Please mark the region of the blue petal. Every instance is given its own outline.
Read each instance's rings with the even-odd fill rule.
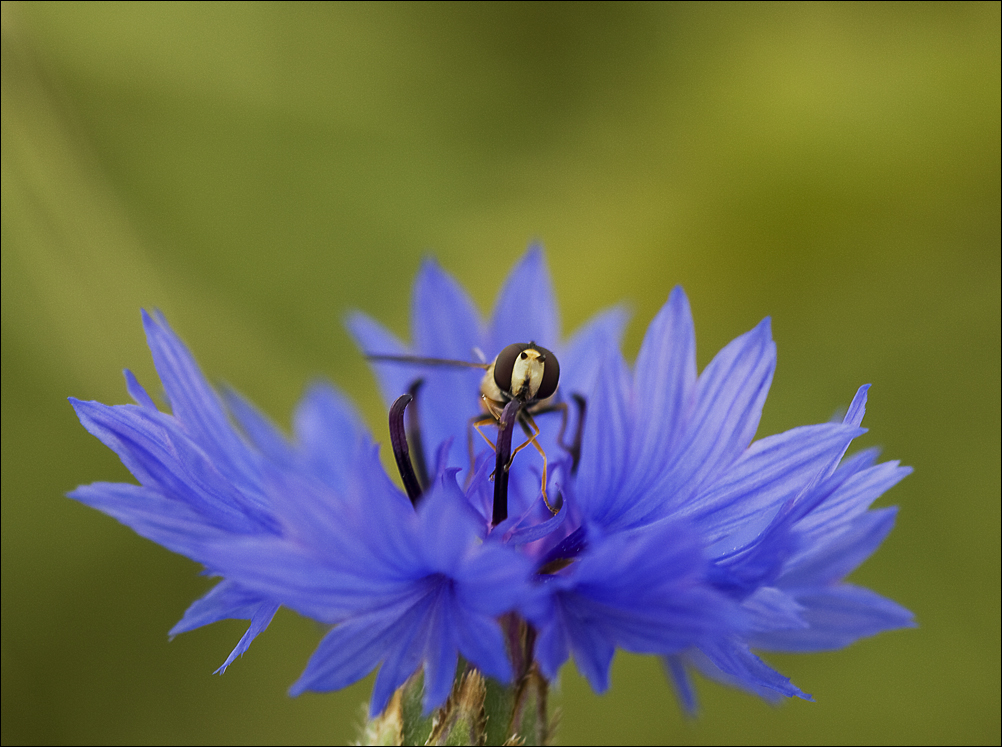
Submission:
[[[858,474],[872,468],[878,454],[876,449],[869,449],[842,460],[838,468],[832,473],[822,472],[803,492],[796,500],[786,504],[774,520],[773,524],[782,523],[789,527],[795,527],[802,540],[818,522],[811,518],[829,512],[829,503],[835,514],[840,512],[839,506],[843,504],[847,484],[856,479]],[[859,497],[847,499],[851,502],[859,502]],[[866,503],[855,515],[868,507],[869,503]],[[811,544],[810,541],[800,543],[805,546]],[[819,530],[824,533],[828,530],[823,527]],[[873,495],[870,502],[877,496]]]
[[[125,368],[124,373],[126,381],[127,390],[135,403],[141,406],[154,411],[159,410],[150,396],[137,380],[133,373],[129,370]]]
[[[491,617],[496,617],[513,610],[535,593],[530,585],[533,569],[533,561],[513,548],[495,543],[485,543],[466,555],[462,563],[452,574],[455,584],[455,592],[462,605],[473,612]]]
[[[415,349],[423,356],[470,360],[473,349],[483,343],[483,335],[478,311],[466,292],[451,275],[442,270],[433,259],[428,258],[423,261],[415,283],[412,302],[412,336]]]
[[[602,537],[594,531],[589,534],[589,547],[569,568],[567,573],[550,578],[541,585],[552,594],[552,606],[542,619],[532,619],[540,631],[539,654],[544,673],[557,668],[569,645],[580,671],[588,678],[596,692],[608,687],[608,669],[615,645],[637,653],[670,654],[745,625],[744,615],[737,606],[701,583],[705,567],[697,539],[680,528],[664,523],[652,528]]]
[[[840,580],[866,560],[880,545],[894,526],[897,507],[868,511],[845,525],[841,532],[827,538],[824,543],[811,545],[809,551],[805,551],[787,566],[778,583],[786,588],[820,585]]]
[[[96,483],[82,486],[71,492],[67,496],[105,513],[131,528],[139,535],[156,542],[173,551],[199,561],[206,562],[206,545],[220,535],[228,533],[225,528],[221,529],[206,521],[206,517],[185,503],[165,496],[153,489],[122,483]]]
[[[742,607],[750,616],[752,629],[759,631],[767,631],[793,629],[802,629],[808,627],[801,614],[805,608],[794,597],[778,588],[769,586],[762,586],[742,602]]]
[[[594,316],[574,333],[572,337],[562,346],[559,352],[561,371],[559,391],[566,395],[576,393],[587,397],[591,394],[606,356],[618,350],[623,333],[630,316],[628,308],[623,304],[606,310]]]
[[[223,580],[188,608],[181,619],[169,632],[171,639],[175,636],[224,619],[251,619],[264,600],[258,595],[251,592],[228,580]]]
[[[148,342],[157,370],[175,417],[182,422],[191,435],[210,456],[218,471],[235,484],[245,490],[253,488],[257,473],[257,461],[232,426],[218,396],[209,385],[190,352],[169,327],[164,317],[158,312],[155,319],[144,311],[143,320]]]
[[[399,339],[380,324],[362,312],[353,312],[345,318],[345,325],[362,353],[367,354],[402,355],[413,354]],[[410,385],[417,377],[415,368],[397,363],[372,362],[371,365],[379,383],[384,402],[388,408],[401,394],[408,391]]]
[[[293,419],[293,428],[300,457],[311,472],[333,487],[342,489],[348,481],[350,473],[356,469],[362,454],[371,448],[371,439],[352,403],[339,391],[326,382],[317,382],[309,388],[297,407]]]
[[[700,546],[677,526],[662,524],[643,530],[611,535],[600,543],[589,537],[590,548],[575,565],[576,569],[574,593],[588,601],[583,603],[617,645],[638,653],[673,653],[709,635],[719,634],[744,624],[744,616],[735,605],[701,583],[705,568]]]
[[[849,407],[843,420],[844,423],[859,426],[865,414],[865,408],[867,397],[867,392],[871,385],[867,384],[860,387],[857,391]]]
[[[317,620],[334,623],[366,610],[395,603],[400,599],[420,592],[420,581],[426,573],[414,546],[415,516],[409,522],[396,519],[388,524],[375,521],[368,523],[364,514],[353,510],[350,505],[325,505],[310,488],[310,482],[288,482],[286,487],[299,488],[289,494],[289,500],[302,503],[288,509],[285,537],[261,537],[250,540],[216,543],[209,548],[204,562],[214,568],[224,568],[226,576],[242,586]]]
[[[410,607],[394,625],[395,639],[386,644],[387,653],[376,679],[370,704],[370,716],[382,712],[392,694],[426,661],[425,681],[425,699],[426,705],[430,689],[441,690],[441,672],[432,671],[438,662],[430,662],[426,660],[430,641],[435,640],[442,650],[438,652],[438,657],[456,657],[454,643],[438,629],[436,615],[442,601],[442,583],[434,583],[432,588]]]
[[[425,691],[423,701],[423,712],[426,717],[432,710],[443,703],[450,693],[458,662],[458,653],[456,647],[456,629],[455,611],[447,584],[443,584],[433,605],[429,610],[424,626],[424,633]]]
[[[474,351],[485,343],[478,313],[464,290],[432,260],[426,260],[422,266],[415,284],[413,301],[412,334],[415,348],[419,355],[474,362]],[[481,371],[462,367],[425,367],[412,368],[412,381],[422,377],[424,382],[412,407],[418,408],[423,439],[427,449],[435,449],[449,438],[466,445],[470,419],[480,413],[479,402]],[[457,453],[452,464],[469,467],[469,455]],[[487,356],[496,355],[496,351],[486,351]]]
[[[506,533],[506,542],[511,545],[520,545],[536,541],[549,535],[558,529],[568,517],[569,509],[566,500],[557,513],[544,521],[527,527],[514,529]]]
[[[251,623],[248,629],[224,662],[214,673],[222,674],[235,659],[242,655],[249,647],[251,643],[270,623],[279,608],[277,604],[262,603],[251,618]]]
[[[252,444],[267,458],[279,464],[289,463],[292,457],[291,447],[285,435],[254,405],[237,392],[228,388],[223,388],[223,395],[230,412]]]
[[[752,541],[736,552],[717,558],[708,579],[715,587],[735,599],[744,600],[761,586],[773,584],[783,571],[784,565],[796,545],[794,534],[786,522],[779,521],[774,523]]]
[[[415,645],[400,646],[398,640],[395,647],[390,652],[390,656],[382,665],[375,679],[373,690],[369,706],[369,717],[373,718],[385,709],[394,692],[407,681],[411,675],[416,672],[421,663],[421,650]],[[412,636],[407,632],[409,645]]]
[[[581,674],[585,676],[595,693],[603,693],[609,688],[609,671],[615,650],[614,643],[604,635],[596,621],[582,616],[574,621],[575,624],[567,624],[567,633],[576,666]],[[574,603],[565,603],[566,616],[587,614],[585,610],[579,609]]]
[[[804,693],[785,677],[779,674],[751,652],[746,644],[734,638],[727,638],[710,644],[702,645],[698,650],[688,651],[685,658],[705,675],[723,683],[744,689],[768,700],[775,700],[781,695],[813,701],[812,696]]]
[[[804,539],[805,550],[825,540],[828,535],[839,532],[846,524],[865,512],[876,499],[913,471],[910,467],[900,467],[898,462],[890,461],[857,471],[852,468],[866,463],[859,461],[839,469],[830,480],[833,488],[817,506],[797,522],[796,529]]]
[[[478,668],[488,676],[505,683],[512,681],[513,674],[506,650],[504,638],[497,621],[490,616],[473,614],[458,603],[452,613],[455,619],[455,629],[459,650],[466,659],[477,663]]]
[[[533,243],[508,275],[501,289],[492,314],[488,336],[495,354],[509,343],[534,341],[550,349],[557,346],[560,339],[560,325],[555,297],[550,276],[541,247]]]
[[[230,528],[234,532],[258,531],[272,527],[271,517],[258,487],[251,492],[241,492],[217,468],[217,463],[183,432],[175,419],[145,407],[126,405],[109,407],[96,402],[84,402],[70,398],[71,403],[85,428],[115,452],[130,471],[145,486],[154,488],[172,498],[189,504],[205,516],[205,521]]]
[[[423,496],[418,512],[420,524],[420,537],[419,542],[432,566],[440,572],[452,574],[459,570],[469,548],[479,540],[481,520],[456,483],[453,473],[436,482],[432,489]]]
[[[844,424],[856,426],[859,427],[865,414],[865,407],[867,399],[867,394],[871,385],[867,384],[859,387],[843,419]],[[844,449],[841,455],[840,454],[830,462],[823,476],[826,477],[831,475],[836,469],[845,453]],[[848,443],[845,448],[848,449]]]
[[[297,695],[308,690],[323,692],[340,689],[359,680],[373,670],[403,636],[409,641],[415,621],[421,610],[415,610],[413,600],[407,599],[396,605],[353,618],[337,626],[325,636],[311,657],[303,673],[290,689],[290,694]],[[407,678],[403,678],[389,690],[382,702],[377,704],[374,696],[371,706],[372,714],[381,713],[390,694]]]
[[[663,307],[649,326],[637,358],[634,376],[635,384],[634,395],[643,412],[638,414],[630,456],[633,467],[630,477],[631,485],[646,486],[664,470],[666,455],[671,454],[695,404],[696,386],[695,331],[687,298],[680,287],[676,287]]]
[[[563,623],[561,606],[557,602],[547,616],[552,619],[553,623],[541,629],[536,640],[535,657],[542,673],[549,680],[553,680],[557,675],[561,667],[567,660],[570,654],[566,627]]]
[[[678,698],[687,716],[695,716],[698,709],[698,701],[694,687],[682,657],[678,655],[670,655],[662,658],[662,662],[670,679],[674,686]]]
[[[784,503],[796,498],[822,473],[833,456],[841,455],[850,441],[862,433],[861,429],[850,426],[831,423],[800,427],[754,442],[737,462],[713,483],[700,492],[698,499],[676,509],[677,514],[688,516],[697,523],[709,543],[728,537],[729,550],[736,549],[761,532]]]
[[[899,605],[867,589],[847,584],[841,584],[836,586],[804,592],[797,595],[797,600],[805,609],[803,616],[809,627],[805,629],[780,631],[756,635],[752,640],[754,646],[768,650],[791,652],[814,652],[840,649],[862,638],[893,629],[915,626],[911,612]]]
[[[611,526],[625,508],[617,502],[624,498],[622,491],[622,475],[630,466],[627,460],[630,441],[630,426],[632,418],[632,406],[629,389],[629,374],[621,355],[616,350],[607,355],[597,387],[589,402],[582,445],[580,469],[577,477],[578,501],[585,514],[598,523]]]
[[[697,385],[697,402],[682,447],[676,454],[669,474],[660,484],[669,487],[683,503],[705,482],[716,477],[720,470],[732,464],[750,444],[757,428],[764,402],[771,382],[775,364],[775,345],[771,339],[769,320],[766,319],[751,331],[737,338],[720,351],[699,377]]]

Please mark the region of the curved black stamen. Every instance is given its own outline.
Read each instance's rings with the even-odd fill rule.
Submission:
[[[571,396],[578,408],[578,420],[574,439],[568,451],[572,458],[571,474],[575,475],[579,466],[582,441],[583,428],[586,414],[586,399],[581,395],[574,392]]]
[[[397,466],[407,494],[413,505],[416,505],[422,494],[422,489],[411,463],[404,424],[405,408],[415,398],[410,394],[402,394],[392,405],[389,414],[389,420],[390,440]]]
[[[494,475],[494,493],[492,527],[507,519],[508,514],[507,497],[512,435],[522,403],[517,400],[512,400],[505,406],[498,424],[498,438],[496,448],[496,465]]]
[[[413,461],[419,485],[423,491],[427,490],[430,484],[427,467],[427,463],[423,446],[422,431],[420,426],[419,411],[416,405],[408,409],[406,413],[407,428],[410,438],[410,444],[413,455]],[[412,398],[416,399],[418,391],[424,385],[424,379],[419,378],[410,385],[408,392]]]

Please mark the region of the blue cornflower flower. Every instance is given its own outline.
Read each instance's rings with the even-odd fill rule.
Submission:
[[[226,405],[207,383],[190,354],[161,317],[143,314],[147,337],[172,413],[162,413],[131,373],[126,372],[127,387],[137,405],[114,406],[71,400],[84,426],[117,453],[141,485],[98,483],[78,488],[69,495],[114,517],[144,536],[199,562],[223,581],[189,609],[172,634],[226,618],[251,618],[250,628],[220,669],[225,669],[268,624],[281,604],[334,627],[325,637],[291,692],[336,689],[356,681],[381,664],[371,704],[373,714],[382,710],[392,693],[420,667],[425,671],[425,712],[440,705],[447,698],[460,654],[486,674],[507,682],[513,675],[498,617],[523,605],[531,595],[531,561],[502,543],[483,543],[483,523],[457,485],[454,470],[441,468],[416,507],[386,476],[372,442],[350,404],[329,385],[313,386],[297,409],[291,442],[245,401],[229,392]]]
[[[909,472],[895,463],[877,465],[873,451],[842,461],[851,440],[860,434],[866,387],[860,390],[844,422],[807,426],[752,442],[776,360],[767,320],[725,347],[697,377],[692,321],[685,295],[677,288],[649,328],[632,372],[618,350],[627,315],[621,306],[600,314],[568,340],[560,339],[555,299],[541,250],[533,246],[505,281],[489,323],[484,323],[461,286],[429,260],[416,279],[411,347],[359,312],[348,325],[374,366],[389,407],[391,445],[406,493],[384,473],[372,441],[349,402],[327,384],[311,388],[296,411],[291,441],[237,394],[216,395],[163,318],[144,315],[147,336],[173,413],[161,413],[129,372],[125,376],[135,407],[73,401],[84,426],[119,454],[141,485],[99,484],[78,488],[71,496],[105,511],[142,534],[205,565],[224,580],[190,608],[172,634],[228,617],[251,618],[250,628],[221,669],[242,653],[282,605],[332,626],[291,691],[338,689],[379,668],[370,709],[376,715],[414,672],[424,670],[424,713],[446,701],[459,657],[498,680],[553,678],[571,654],[596,691],[606,690],[615,648],[661,656],[688,709],[695,707],[686,667],[761,694],[806,695],[752,654],[750,649],[809,650],[841,647],[861,636],[910,623],[910,612],[841,579],[878,546],[893,523],[893,510],[867,511],[870,502]],[[497,383],[495,355],[518,342],[560,389],[538,400]],[[514,426],[520,425],[543,460],[511,448]],[[472,428],[475,420],[497,424],[497,440],[484,445]],[[444,359],[469,362],[489,372],[439,366]],[[498,393],[486,395],[492,377]]]

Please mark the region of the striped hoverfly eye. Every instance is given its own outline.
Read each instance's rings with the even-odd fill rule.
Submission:
[[[557,388],[559,381],[559,363],[555,355],[550,351],[537,345],[535,348],[540,354],[540,359],[544,364],[544,369],[543,376],[535,397],[538,400],[545,400],[554,394]]]
[[[498,355],[494,364],[494,380],[496,385],[502,392],[510,394],[512,385],[512,375],[516,361],[524,352],[529,347],[528,343],[514,343],[505,347]]]

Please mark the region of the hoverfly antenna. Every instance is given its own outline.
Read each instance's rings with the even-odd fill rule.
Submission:
[[[450,359],[402,354],[365,353],[364,357],[370,361],[380,363],[390,363],[417,366],[461,367],[485,370],[489,368],[489,364]]]

